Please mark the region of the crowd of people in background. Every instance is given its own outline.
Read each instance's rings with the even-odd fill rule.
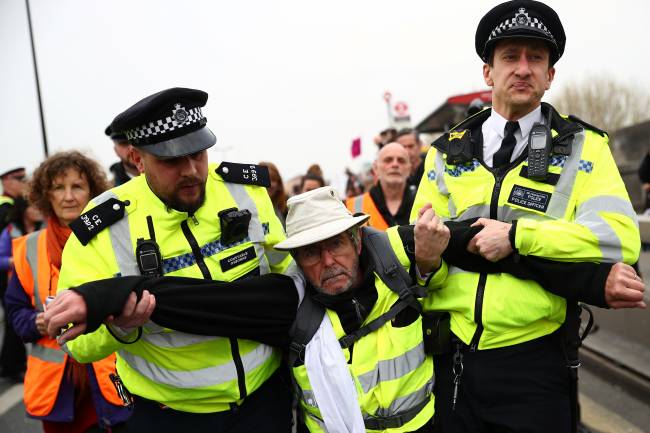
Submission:
[[[376,136],[377,151],[369,172],[348,173],[344,195],[333,189],[319,164],[311,164],[297,181],[287,185],[275,163],[244,164],[208,162],[207,150],[217,142],[202,113],[209,95],[199,89],[173,88],[151,94],[116,116],[106,131],[120,160],[111,166],[113,189],[100,163],[73,150],[50,155],[31,175],[21,166],[0,167],[0,265],[5,326],[0,375],[23,384],[26,414],[42,422],[45,433],[106,431],[286,432],[295,424],[299,431],[477,432],[482,431],[578,432],[579,419],[577,375],[580,328],[580,303],[611,308],[645,308],[644,283],[631,265],[639,260],[640,242],[637,218],[609,148],[607,134],[577,118],[560,116],[551,105],[540,102],[555,75],[554,66],[564,52],[565,34],[557,13],[543,3],[516,0],[496,6],[479,21],[475,42],[486,84],[493,88],[491,109],[476,112],[425,149],[416,129],[387,128]],[[533,137],[544,137],[545,158]],[[28,355],[22,343],[33,343]]]

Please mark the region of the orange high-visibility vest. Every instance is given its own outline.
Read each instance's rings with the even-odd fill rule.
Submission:
[[[361,212],[370,216],[368,223],[368,225],[384,232],[389,226],[377,208],[369,192],[363,193],[365,194],[346,199],[346,207],[353,213]]]
[[[68,355],[61,350],[56,340],[46,336],[35,342],[28,356],[24,387],[24,401],[28,415],[43,417],[50,413],[55,404],[65,370]],[[52,265],[48,254],[46,228],[13,240],[14,267],[17,277],[36,310],[43,312],[46,299],[50,294],[55,295],[60,270]],[[124,405],[109,377],[109,373],[115,373],[115,355],[113,354],[103,360],[91,363],[102,395],[107,402],[118,406]]]

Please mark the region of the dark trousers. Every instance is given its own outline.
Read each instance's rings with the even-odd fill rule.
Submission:
[[[259,388],[244,400],[243,404],[235,409],[221,412],[201,414],[177,411],[169,408],[163,408],[157,403],[136,396],[132,417],[127,422],[127,433],[140,433],[149,432],[158,433],[191,431],[193,433],[220,433],[224,432],[233,433],[287,433],[291,432],[292,415],[291,410],[291,397],[289,383],[283,366]]]
[[[560,339],[557,333],[511,347],[471,352],[465,345],[461,348],[463,367],[455,409],[452,409],[454,386],[454,376],[452,372],[454,353],[434,358],[436,407],[434,424],[438,432],[451,433],[566,433],[571,432],[570,380]]]

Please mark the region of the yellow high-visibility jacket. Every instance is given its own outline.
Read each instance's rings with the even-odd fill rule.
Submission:
[[[455,140],[462,140],[466,133],[480,135],[480,126],[490,113],[487,109],[467,120],[439,139],[427,154],[423,178],[419,186],[411,216],[414,221],[419,208],[430,201],[436,213],[445,220],[462,220],[481,217],[516,223],[514,242],[517,252],[522,255],[532,255],[558,261],[623,262],[631,264],[639,260],[640,238],[636,216],[608,145],[608,135],[575,118],[560,116],[550,105],[542,104],[542,112],[550,115],[553,143],[570,144],[570,155],[562,155],[559,151],[550,156],[549,175],[547,182],[535,181],[525,177],[528,164],[526,151],[515,161],[505,175],[486,166],[476,151],[472,159],[456,165],[447,162],[447,153],[438,149]],[[483,274],[467,272],[460,266],[442,267],[439,272],[448,272],[441,285],[427,299],[429,309],[451,312],[451,330],[465,343],[480,350],[508,346],[531,340],[554,332],[565,321],[566,301],[546,291],[534,281],[518,279],[509,274]]]

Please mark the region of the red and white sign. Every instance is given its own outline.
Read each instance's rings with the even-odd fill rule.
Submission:
[[[408,104],[404,102],[403,102],[396,102],[393,108],[396,117],[407,117],[409,116],[408,109],[409,111]]]

